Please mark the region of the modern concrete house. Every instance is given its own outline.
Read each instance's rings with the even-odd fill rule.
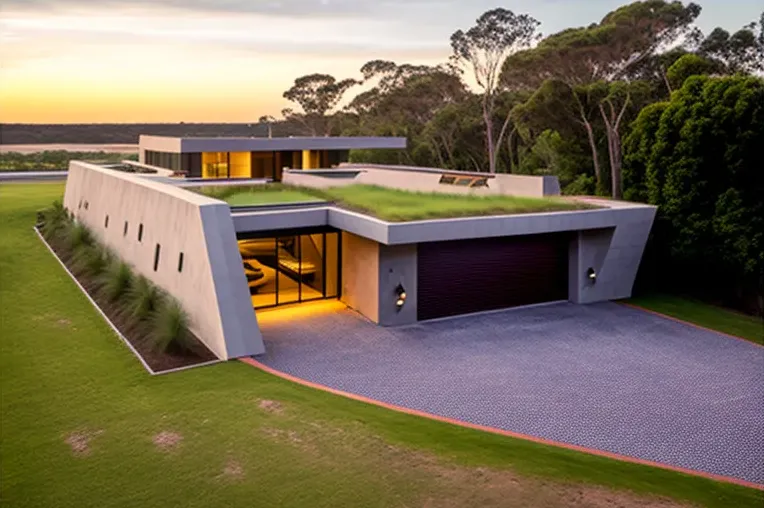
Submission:
[[[411,325],[426,320],[562,300],[582,304],[629,297],[656,211],[654,206],[590,198],[575,198],[593,206],[587,209],[390,222],[329,200],[238,206],[186,189],[188,180],[123,172],[111,167],[72,161],[67,182],[64,205],[126,261],[177,298],[189,314],[194,331],[220,359],[264,353],[264,346],[256,315],[266,309],[324,299],[337,299],[381,326]],[[283,169],[283,184],[320,189],[366,184],[397,189],[480,196],[511,195],[541,198],[560,194],[556,178],[459,172],[411,167],[340,164],[335,169]],[[176,153],[204,153],[212,141],[164,140],[175,145]],[[355,140],[312,139],[309,150],[327,150],[331,147],[354,147]],[[296,147],[292,138],[247,141],[250,151],[261,141],[269,147]],[[388,148],[398,146],[399,140],[374,141],[367,139],[356,144]],[[141,137],[142,161],[160,142]],[[230,150],[240,150],[245,142],[235,141]],[[228,185],[263,183],[243,180]]]
[[[348,161],[349,151],[355,149],[400,149],[406,147],[406,138],[372,137],[298,137],[276,138],[180,138],[142,135],[139,139],[139,163],[183,173],[190,178],[265,178],[280,182],[283,169],[304,169],[329,168]]]

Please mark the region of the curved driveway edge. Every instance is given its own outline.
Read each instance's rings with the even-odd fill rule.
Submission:
[[[750,482],[731,477],[698,471],[611,453],[595,449],[559,442],[548,440],[491,427],[474,424],[383,402],[370,398],[339,390],[302,379],[269,367],[252,358],[247,357],[238,359],[244,363],[281,378],[301,385],[383,408],[410,415],[416,416],[471,429],[556,447],[620,461],[668,470],[690,475],[733,484],[764,491],[764,485]]]
[[[398,327],[377,327],[349,310],[261,324],[268,352],[256,360],[273,370],[318,385],[390,406],[467,424],[485,430],[496,429],[507,435],[602,452],[607,456],[628,457],[653,465],[664,464],[682,471],[700,471],[714,477],[734,478],[744,485],[764,483],[764,348],[615,303],[580,305],[563,303]]]

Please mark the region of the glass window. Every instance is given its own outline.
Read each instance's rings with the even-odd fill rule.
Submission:
[[[252,300],[253,307],[267,307],[276,305],[277,279],[276,241],[273,237],[263,239],[242,240],[238,241],[240,253],[243,261],[243,266]]]
[[[456,177],[452,176],[443,175],[438,183],[443,184],[452,184],[456,181]]]
[[[318,233],[311,234],[239,241],[239,247],[252,297],[253,307],[259,308],[339,296],[339,235],[335,233]]]

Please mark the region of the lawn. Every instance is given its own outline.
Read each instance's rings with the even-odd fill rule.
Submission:
[[[654,294],[631,299],[626,302],[635,305],[702,326],[747,339],[755,343],[764,345],[764,325],[762,318],[747,315],[694,300],[663,294]]]
[[[266,204],[278,202],[287,202],[319,200],[334,201],[338,206],[368,214],[392,222],[454,217],[546,212],[597,208],[589,204],[556,198],[532,198],[509,196],[485,196],[414,192],[367,185],[354,185],[324,189],[301,188],[291,187],[280,184],[269,184],[244,188],[218,187],[205,187],[190,189],[225,201],[234,206]]]
[[[232,206],[250,206],[283,203],[308,202],[321,201],[321,198],[303,191],[278,184],[267,184],[269,185],[246,186],[235,186],[231,185],[219,186],[185,187],[188,190],[225,201]]]
[[[763,492],[644,466],[630,464],[476,431],[398,413],[296,385],[236,361],[158,377],[150,377],[91,306],[31,230],[36,211],[61,195],[62,184],[0,185],[0,216],[3,226],[0,259],[0,500],[7,507],[209,507],[250,506],[311,507],[468,506],[559,507],[575,505],[761,507]]]

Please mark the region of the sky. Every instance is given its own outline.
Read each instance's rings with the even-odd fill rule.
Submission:
[[[399,63],[434,64],[444,62],[450,54],[449,37],[457,29],[468,29],[482,12],[499,6],[530,15],[541,21],[541,31],[547,35],[567,27],[588,25],[627,0],[183,0],[0,0],[0,123],[193,122],[256,122],[261,115],[279,116],[282,109],[290,104],[281,96],[297,77],[316,72],[327,73],[339,78],[360,77],[359,69],[368,60],[383,59]],[[756,19],[764,6],[762,0],[699,0],[704,9],[697,23],[705,33],[717,26],[733,31]]]

